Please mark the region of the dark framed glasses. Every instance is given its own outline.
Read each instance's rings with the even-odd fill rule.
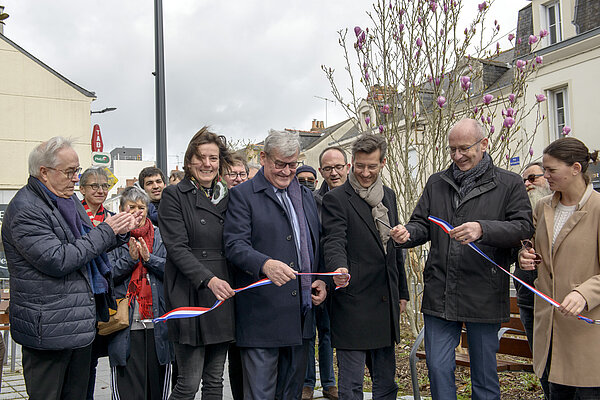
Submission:
[[[529,175],[525,178],[523,178],[523,183],[525,183],[528,181],[533,184],[537,178],[542,176],[545,174],[541,173],[543,174],[531,174]]]
[[[531,249],[533,249],[533,244],[531,240],[525,239],[527,240],[521,240],[522,248],[528,251]],[[534,262],[536,265],[541,263],[542,262],[542,258],[540,254],[536,253],[534,253],[535,257]]]

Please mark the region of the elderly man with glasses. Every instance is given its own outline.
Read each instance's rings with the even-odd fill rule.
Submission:
[[[295,174],[300,147],[297,133],[270,131],[260,155],[261,168],[252,180],[231,189],[224,229],[226,257],[233,266],[235,281],[240,288],[266,277],[274,283],[238,293],[235,297],[236,341],[241,350],[244,399],[279,399],[300,400],[306,368],[306,359],[309,340],[314,334],[314,317],[313,306],[321,303],[326,295],[325,282],[296,274],[316,272],[319,267],[320,226],[315,202],[311,191],[298,183]]]
[[[10,313],[11,333],[15,341],[22,345],[23,372],[29,399],[82,399],[86,397],[92,345],[96,332],[97,320],[109,321],[108,306],[115,307],[111,291],[111,271],[106,252],[126,241],[123,235],[139,224],[140,216],[124,212],[108,218],[94,228],[81,203],[74,194],[74,188],[79,179],[79,159],[69,140],[56,136],[34,148],[29,157],[29,179],[27,185],[19,190],[7,208],[2,228],[2,235],[10,277]]]
[[[463,119],[453,126],[448,135],[448,149],[452,164],[447,170],[433,174],[429,179],[409,222],[404,226],[398,225],[390,233],[394,240],[406,247],[414,247],[430,241],[431,246],[423,274],[425,283],[421,310],[424,314],[426,358],[433,399],[456,399],[455,370],[455,347],[459,344],[463,322],[466,326],[469,348],[473,399],[500,399],[500,389],[496,367],[496,354],[499,345],[497,334],[501,323],[509,320],[509,277],[466,245],[474,241],[481,250],[507,270],[517,254],[513,250],[521,245],[521,240],[530,238],[534,232],[531,207],[520,176],[495,166],[487,152],[488,140],[484,135],[482,126],[474,119]],[[428,220],[429,215],[442,218],[455,227],[448,235],[436,225]]]

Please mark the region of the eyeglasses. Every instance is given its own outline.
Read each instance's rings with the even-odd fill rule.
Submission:
[[[542,176],[545,174],[541,173],[543,174],[531,174],[529,175],[525,178],[523,178],[523,182],[524,184],[528,181],[533,184],[537,178]]]
[[[471,145],[467,147],[453,147],[447,146],[446,148],[448,151],[450,155],[452,155],[456,152],[458,151],[459,153],[463,155],[467,154],[469,150],[481,142],[484,138],[482,138],[478,140],[478,141]]]
[[[322,167],[321,170],[322,171],[328,173],[332,172],[334,168],[337,172],[341,172],[346,166],[345,164],[338,164],[338,165]]]
[[[81,166],[75,169],[71,168],[64,170],[58,169],[51,167],[46,167],[49,169],[58,171],[62,173],[69,179],[73,179],[75,176],[79,175],[82,170]]]
[[[239,177],[241,179],[246,179],[248,175],[246,172],[241,172],[237,173],[233,172],[230,172],[225,175],[231,179],[235,179]]]
[[[92,190],[97,191],[101,188],[105,191],[107,191],[109,190],[111,186],[107,183],[102,184],[94,183],[93,184],[89,184],[83,185],[82,186],[86,187],[90,187]]]
[[[276,169],[285,169],[287,165],[290,168],[288,169],[294,170],[297,168],[298,164],[298,162],[297,161],[289,162],[285,162],[273,159],[271,159],[273,162]]]
[[[533,249],[533,243],[531,242],[532,241],[527,239],[525,240],[521,240],[521,242],[523,249],[529,251],[527,250]],[[534,253],[535,257],[534,262],[535,264],[539,264],[542,262],[542,258],[540,254],[536,253]]]

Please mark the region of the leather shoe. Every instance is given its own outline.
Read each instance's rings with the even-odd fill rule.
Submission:
[[[309,400],[313,399],[313,396],[314,388],[306,386],[304,386],[302,392],[302,400]]]
[[[338,400],[338,390],[336,386],[331,386],[333,387],[325,388],[323,390],[323,396],[326,398],[334,400]]]

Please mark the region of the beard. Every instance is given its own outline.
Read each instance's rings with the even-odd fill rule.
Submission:
[[[545,197],[553,193],[547,186],[542,187],[538,186],[532,186],[535,187],[527,192],[528,194],[532,209],[535,209],[535,207],[538,201],[544,197]]]

